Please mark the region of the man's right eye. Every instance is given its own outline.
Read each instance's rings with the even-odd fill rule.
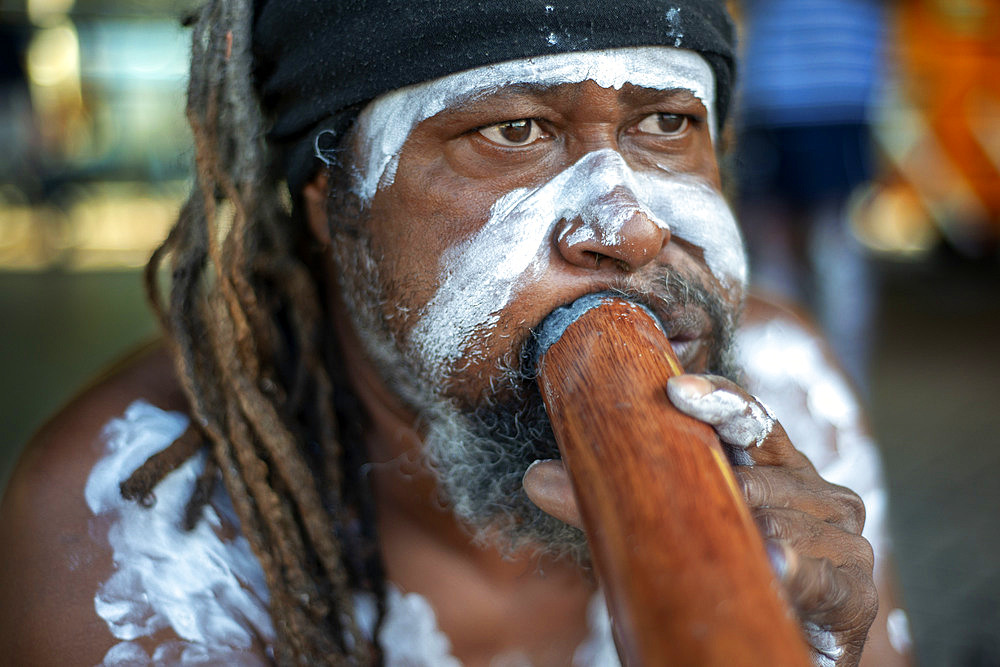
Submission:
[[[537,122],[531,119],[520,119],[512,121],[507,121],[479,129],[478,131],[485,139],[501,146],[512,147],[527,146],[542,138],[545,134],[539,126]]]

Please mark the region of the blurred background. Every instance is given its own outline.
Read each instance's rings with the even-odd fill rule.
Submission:
[[[748,0],[733,4],[744,34],[743,88],[730,170],[741,182],[733,199],[744,222],[758,287],[802,303],[828,331],[843,361],[866,398],[886,465],[899,576],[920,665],[1000,666],[1000,383],[1000,4],[992,0],[914,0],[880,3],[873,0]],[[139,269],[169,226],[187,187],[192,155],[183,109],[188,44],[179,19],[197,0],[0,0],[0,426],[0,488],[31,433],[103,367],[157,333],[144,301]]]

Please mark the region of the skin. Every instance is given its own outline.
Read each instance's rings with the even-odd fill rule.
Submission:
[[[606,148],[619,151],[633,169],[666,170],[695,176],[719,190],[720,178],[707,123],[705,106],[689,93],[656,91],[627,86],[621,91],[600,88],[592,82],[559,86],[537,93],[501,92],[446,111],[420,123],[406,142],[394,183],[374,196],[369,227],[374,255],[383,258],[380,267],[394,311],[385,313],[398,339],[404,340],[417,324],[421,308],[431,300],[440,285],[441,257],[457,242],[469,237],[488,220],[490,208],[501,196],[517,188],[536,188],[588,154]],[[737,288],[725,289],[700,260],[700,250],[660,229],[642,214],[636,214],[613,249],[594,237],[575,244],[555,230],[556,259],[544,274],[520,290],[516,299],[500,312],[496,338],[510,335],[505,346],[485,350],[445,391],[471,406],[486,389],[490,373],[503,353],[520,346],[529,334],[527,328],[540,322],[552,309],[625,277],[641,285],[641,270],[655,259],[709,284],[735,308],[743,295]],[[552,120],[540,123],[538,140],[524,147],[503,147],[476,130],[502,121],[544,115]],[[658,110],[691,117],[687,130],[671,137],[637,131],[638,124]],[[421,253],[400,252],[401,248],[425,248]]]
[[[440,286],[439,259],[448,249],[486,223],[494,201],[514,188],[539,186],[592,150],[616,149],[635,170],[668,167],[722,187],[708,127],[695,122],[668,136],[634,131],[653,112],[701,116],[705,108],[691,95],[632,89],[608,90],[586,81],[532,93],[500,93],[425,120],[412,132],[403,149],[395,181],[373,198],[370,231],[383,276],[395,290],[390,296],[407,309],[391,321],[400,341],[416,325],[416,314]],[[333,310],[348,376],[372,426],[366,434],[384,556],[389,578],[402,590],[420,592],[434,606],[439,627],[452,640],[452,653],[467,665],[487,665],[496,656],[516,649],[539,665],[564,665],[586,634],[585,609],[596,587],[590,577],[573,564],[526,552],[508,557],[470,541],[468,531],[439,501],[435,479],[421,464],[421,422],[368,361],[341,302],[334,296]],[[93,610],[93,592],[111,573],[108,545],[89,528],[91,518],[80,499],[87,474],[101,454],[100,428],[138,396],[166,409],[184,409],[184,402],[163,353],[136,361],[81,397],[37,436],[13,478],[0,511],[0,543],[15,546],[0,553],[0,628],[0,651],[23,664],[97,663],[115,641]],[[784,563],[782,581],[802,620],[830,626],[846,652],[837,664],[854,664],[875,612],[871,549],[860,536],[864,508],[851,491],[825,483],[775,423],[763,439],[747,449],[756,466],[737,468],[737,476],[765,537],[776,539]],[[638,281],[658,262],[705,282],[736,309],[744,295],[711,275],[698,248],[650,228],[639,214],[616,243],[590,238],[582,245],[553,241],[549,269],[499,313],[504,334],[482,359],[450,377],[442,390],[459,402],[473,405],[488,385],[491,368],[555,307],[625,280]],[[559,462],[535,465],[524,478],[525,491],[542,509],[569,523],[579,522],[575,497]],[[705,375],[703,341],[695,337],[686,376],[671,382],[671,399],[687,396],[691,415],[703,419],[691,397],[718,389],[748,403],[755,400],[730,382]],[[525,147],[501,148],[479,129],[523,118],[543,118],[546,137]],[[330,244],[326,211],[327,184],[320,176],[304,190],[311,226],[319,243]],[[325,280],[335,281],[340,269],[328,258]],[[903,664],[886,655],[875,665]],[[143,639],[149,647],[166,638]],[[729,422],[712,424],[721,433]]]
[[[638,128],[653,112],[698,116],[705,108],[690,95],[626,87],[617,92],[586,81],[534,92],[512,91],[484,97],[419,123],[405,144],[394,183],[374,196],[370,223],[371,241],[387,286],[406,285],[406,290],[389,291],[389,303],[401,304],[390,324],[402,342],[439,285],[439,259],[453,245],[485,224],[494,201],[513,188],[536,188],[588,153],[608,148],[619,151],[633,169],[667,169],[695,175],[721,189],[720,176],[708,128],[691,121],[675,132],[651,133]],[[760,443],[747,451],[756,465],[736,470],[764,536],[773,540],[775,556],[786,592],[803,621],[832,629],[834,643],[824,647],[838,664],[856,664],[877,608],[871,546],[859,535],[864,522],[864,506],[854,492],[823,481],[776,422]],[[722,282],[708,271],[698,248],[672,237],[638,214],[618,240],[590,239],[578,247],[554,237],[549,270],[519,293],[500,314],[500,327],[510,337],[446,380],[445,394],[470,405],[487,388],[488,369],[555,307],[625,280],[641,283],[644,273],[656,263],[667,264],[709,285],[735,309],[743,294]],[[376,478],[385,540],[392,545],[397,531],[404,533],[410,549],[416,535],[462,549],[472,560],[505,570],[508,566],[469,546],[460,530],[446,530],[434,512],[420,512],[411,501],[431,491],[434,481],[378,469]],[[377,436],[411,431],[417,417],[390,396],[361,354],[348,354],[354,377],[365,377],[375,396],[360,395],[388,423],[371,434],[375,461],[418,460],[419,434],[405,439]],[[563,520],[580,525],[573,492],[559,462],[535,465],[523,480],[526,492],[542,509]],[[389,547],[389,576],[408,589],[426,591],[439,614],[440,625],[452,639],[464,636],[449,629],[454,597],[437,597],[423,575],[411,578],[411,567],[394,559]],[[675,380],[673,386],[696,392],[726,391],[748,405],[757,403],[744,390],[721,378],[691,375]],[[521,146],[501,146],[495,139],[504,122],[540,117],[539,132]],[[316,234],[325,242],[325,185],[321,179],[305,190]],[[703,370],[704,353],[691,355],[688,370]],[[476,658],[458,642],[455,655],[474,664]],[[374,404],[396,404],[391,412],[379,411]],[[704,420],[707,416],[688,406],[688,413]],[[727,430],[726,422],[712,424],[721,433]],[[414,494],[413,484],[425,486]]]

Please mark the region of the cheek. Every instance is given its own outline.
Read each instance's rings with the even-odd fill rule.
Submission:
[[[678,246],[681,241],[699,250],[704,263],[717,281],[731,289],[742,289],[747,280],[747,261],[740,229],[727,203],[718,190],[699,178],[680,176],[666,178],[654,175],[642,175],[641,180],[645,202],[653,213],[668,227]]]
[[[388,296],[396,307],[394,328],[405,337],[416,327],[421,319],[451,282],[454,291],[455,273],[470,274],[469,267],[484,264],[475,260],[484,256],[485,249],[476,240],[489,218],[494,197],[442,170],[426,165],[407,165],[404,156],[399,175],[393,185],[378,193],[373,202],[370,231],[374,256],[380,267],[381,278]]]

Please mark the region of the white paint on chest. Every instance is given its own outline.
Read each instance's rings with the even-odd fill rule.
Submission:
[[[118,486],[151,455],[164,449],[186,429],[188,419],[181,414],[164,412],[140,400],[129,406],[124,416],[109,423],[104,432],[107,444],[106,454],[92,469],[85,488],[86,503],[95,516],[95,529],[107,524],[107,540],[113,552],[114,573],[100,587],[94,598],[94,608],[114,636],[123,641],[108,652],[104,664],[260,664],[252,654],[254,644],[270,645],[274,632],[268,610],[268,596],[263,574],[244,536],[220,537],[224,524],[234,527],[239,525],[227,495],[219,488],[195,529],[189,532],[182,529],[184,508],[205,461],[200,455],[188,461],[166,477],[155,489],[155,504],[150,508],[122,499]],[[179,639],[162,643],[150,657],[132,640],[153,635],[169,628]]]
[[[118,485],[151,455],[161,451],[186,429],[188,421],[182,414],[165,412],[143,401],[136,401],[106,427],[107,453],[93,468],[85,489],[86,502],[95,516],[93,530],[108,526],[108,540],[113,550],[114,572],[95,595],[95,609],[115,637],[122,640],[106,652],[102,665],[266,665],[261,652],[270,655],[275,635],[267,607],[268,595],[262,570],[239,531],[231,504],[221,486],[194,532],[185,532],[180,528],[184,506],[204,464],[202,459],[191,460],[166,477],[156,488],[156,503],[149,508],[121,499]],[[436,614],[427,599],[417,593],[402,593],[391,583],[387,583],[387,612],[378,638],[390,667],[425,667],[456,666],[461,663],[451,655],[451,640],[437,627]],[[573,659],[574,667],[618,667],[618,663],[602,596],[594,597],[588,615],[590,634]],[[375,627],[376,605],[371,593],[357,593],[354,597],[357,621],[370,640]],[[178,639],[161,642],[150,656],[137,640],[166,630],[174,631]],[[217,533],[224,523],[234,527],[234,538],[220,538]]]
[[[703,103],[707,110],[710,132],[715,132],[715,83],[711,67],[700,55],[692,51],[660,46],[613,49],[589,52],[556,54],[505,62],[456,73],[436,80],[407,87],[378,96],[360,115],[358,124],[362,145],[357,192],[365,202],[370,202],[377,189],[393,182],[401,151],[412,130],[421,122],[451,107],[512,85],[524,84],[546,86],[593,81],[603,88],[620,89],[627,84],[658,90],[680,89],[689,91]]]
[[[656,172],[635,172],[615,150],[605,149],[590,153],[537,189],[519,188],[503,196],[492,206],[488,222],[469,239],[452,247],[441,259],[439,286],[410,335],[410,343],[421,351],[435,375],[447,374],[461,357],[472,363],[482,354],[504,307],[526,286],[544,275],[554,251],[551,240],[558,222],[578,220],[580,224],[567,233],[572,244],[591,238],[610,245],[622,242],[623,228],[636,214],[643,214],[658,227],[703,248],[705,259],[712,272],[725,282],[744,284],[747,270],[739,228],[726,202],[714,188],[693,176]]]

